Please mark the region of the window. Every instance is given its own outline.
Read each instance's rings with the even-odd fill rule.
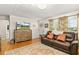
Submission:
[[[58,30],[59,28],[59,19],[54,19],[53,22],[53,30]]]
[[[68,31],[77,31],[77,16],[70,16],[72,17],[68,17]]]

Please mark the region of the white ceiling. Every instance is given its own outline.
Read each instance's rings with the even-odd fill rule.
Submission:
[[[23,17],[36,18],[43,18],[52,16],[56,16],[60,15],[71,12],[78,10],[79,10],[79,4],[51,4],[47,5],[47,8],[42,10],[37,7],[36,5],[26,4],[0,4],[0,15],[14,15]]]

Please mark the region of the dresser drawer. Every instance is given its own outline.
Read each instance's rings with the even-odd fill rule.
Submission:
[[[32,38],[32,30],[15,30],[15,42],[26,41],[27,40],[31,40]]]

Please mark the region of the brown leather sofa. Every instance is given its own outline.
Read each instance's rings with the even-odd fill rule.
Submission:
[[[69,32],[64,32],[66,35],[66,42],[62,42],[57,40],[52,39],[54,40],[49,40],[49,39],[44,36],[46,35],[41,35],[41,43],[42,43],[49,46],[57,49],[64,52],[68,53],[72,55],[77,55],[78,53],[78,37],[77,33]]]

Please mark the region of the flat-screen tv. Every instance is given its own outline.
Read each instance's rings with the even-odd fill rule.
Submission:
[[[30,23],[24,22],[16,22],[16,29],[18,29],[25,30],[30,29]]]

